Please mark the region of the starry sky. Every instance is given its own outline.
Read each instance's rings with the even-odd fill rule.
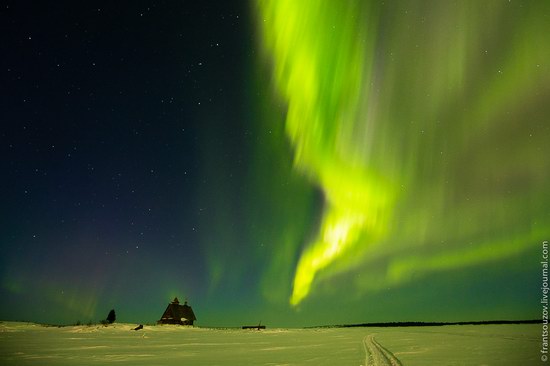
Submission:
[[[0,125],[0,193],[0,319],[63,324],[103,320],[113,307],[120,322],[154,323],[172,298],[187,299],[202,326],[237,326],[261,322],[271,327],[394,321],[452,321],[539,318],[541,245],[550,238],[550,45],[550,3],[541,1],[325,1],[303,0],[213,1],[144,1],[61,1],[48,4],[36,1],[7,1],[0,10]]]

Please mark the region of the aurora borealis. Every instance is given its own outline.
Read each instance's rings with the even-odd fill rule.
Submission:
[[[323,192],[325,205],[318,236],[306,246],[297,265],[291,302],[296,305],[307,296],[317,276],[328,278],[339,272],[355,268],[367,278],[356,282],[358,290],[400,284],[412,277],[453,268],[462,268],[515,255],[538,245],[548,234],[547,160],[543,140],[548,134],[547,109],[541,105],[548,95],[550,53],[545,41],[549,22],[536,14],[548,14],[548,5],[489,3],[455,3],[447,2],[401,3],[290,1],[260,1],[264,46],[274,61],[274,87],[287,100],[286,132],[293,148],[295,168],[307,176]]]
[[[2,120],[2,219],[0,271],[0,319],[52,322],[97,321],[114,307],[121,322],[155,322],[173,296],[190,300],[200,325],[237,326],[246,323],[291,326],[389,321],[445,321],[538,318],[540,244],[550,237],[550,104],[550,5],[543,1],[369,1],[261,0],[187,5],[182,2],[109,3],[40,5],[24,1],[8,5],[0,15],[10,29],[2,35]]]

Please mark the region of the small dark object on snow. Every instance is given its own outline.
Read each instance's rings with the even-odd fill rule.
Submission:
[[[265,325],[261,325],[261,321],[257,326],[242,326],[242,329],[255,329],[259,330],[266,329],[266,326]]]
[[[143,325],[141,323],[139,326],[133,329],[134,330],[136,331],[139,330],[143,329]]]

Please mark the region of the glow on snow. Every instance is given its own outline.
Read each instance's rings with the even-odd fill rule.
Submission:
[[[530,144],[520,136],[515,140],[496,134],[498,130],[517,131],[526,103],[539,103],[543,95],[548,95],[550,53],[544,39],[550,28],[537,13],[548,11],[548,5],[526,6],[522,17],[512,17],[516,10],[503,3],[466,2],[458,4],[435,2],[416,4],[403,2],[388,5],[362,1],[266,0],[257,2],[258,21],[265,56],[272,68],[274,89],[287,102],[286,133],[293,150],[295,168],[322,190],[326,202],[317,237],[306,245],[297,264],[290,303],[296,306],[310,294],[317,278],[329,278],[334,274],[358,268],[367,275],[356,279],[358,289],[374,288],[406,281],[413,274],[468,266],[517,254],[538,243],[550,230],[541,223],[548,220],[548,195],[542,186],[549,173],[540,170],[544,163],[536,148],[542,140],[532,139]],[[543,129],[544,111],[529,115],[531,129]],[[528,187],[518,188],[512,177],[517,170]],[[521,154],[524,163],[519,170],[514,154]]]

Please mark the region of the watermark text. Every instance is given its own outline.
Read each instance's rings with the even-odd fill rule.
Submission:
[[[549,300],[549,294],[550,290],[548,282],[548,269],[549,247],[548,241],[542,241],[542,258],[541,263],[542,271],[541,294],[541,298],[540,302],[542,306],[542,322],[541,345],[541,361],[546,362],[548,361],[548,333],[549,331],[548,326],[549,308],[548,310]]]

